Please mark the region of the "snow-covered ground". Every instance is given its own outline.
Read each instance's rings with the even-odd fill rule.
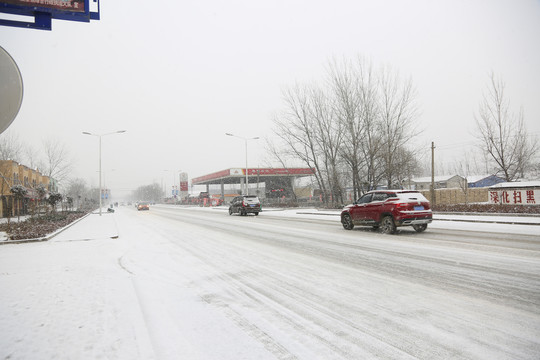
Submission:
[[[91,215],[46,242],[0,245],[0,359],[359,359],[370,358],[393,359],[433,358],[480,359],[539,359],[540,351],[540,225],[519,225],[442,221],[434,221],[425,233],[419,234],[406,230],[393,237],[366,230],[343,231],[336,213],[311,210],[266,211],[257,217],[228,216],[223,209],[156,206],[146,213],[122,206],[115,214]]]

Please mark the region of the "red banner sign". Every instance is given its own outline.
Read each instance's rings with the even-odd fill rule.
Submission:
[[[185,192],[187,192],[189,189],[188,185],[188,181],[181,181],[180,184],[180,191]]]
[[[527,205],[536,205],[540,199],[540,190],[501,190],[497,191],[489,191],[489,203],[498,204]]]

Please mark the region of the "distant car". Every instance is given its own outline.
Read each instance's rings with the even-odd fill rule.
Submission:
[[[241,195],[243,196],[238,196],[233,199],[229,207],[229,215],[232,215],[234,213],[238,213],[241,215],[246,215],[250,213],[257,215],[262,211],[260,201],[258,197],[254,195]]]
[[[147,203],[142,202],[137,204],[137,210],[149,210],[149,204]]]
[[[356,225],[365,226],[372,226],[373,228],[380,229],[382,233],[393,234],[398,226],[412,226],[418,233],[426,230],[428,224],[432,222],[432,212],[429,201],[420,193],[416,191],[404,190],[382,190],[368,192],[352,204],[345,207],[341,213],[341,222],[344,228],[351,231]]]

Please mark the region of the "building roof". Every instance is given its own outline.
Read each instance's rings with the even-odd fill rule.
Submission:
[[[489,187],[491,188],[540,188],[540,181],[527,181],[523,182],[504,182]]]
[[[488,174],[490,175],[473,175],[467,176],[467,180],[469,183],[473,183],[492,177],[496,177],[498,176],[494,175]]]
[[[447,181],[457,176],[458,177],[462,178],[461,176],[457,175],[441,175],[439,176],[435,176],[434,179],[435,182],[442,182]],[[412,182],[417,183],[430,183],[432,179],[431,176],[429,177],[423,177],[419,178],[411,179]]]
[[[248,168],[248,181],[253,182],[255,181],[264,182],[269,178],[284,178],[309,176],[314,174],[316,170],[309,168]],[[239,183],[241,179],[246,177],[246,168],[232,168],[194,178],[192,180],[192,185],[219,184],[223,182],[225,184]]]

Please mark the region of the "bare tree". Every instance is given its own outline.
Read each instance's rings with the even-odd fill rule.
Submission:
[[[40,153],[33,147],[29,146],[25,146],[24,151],[25,165],[33,169],[44,169],[45,167],[43,160],[40,156]]]
[[[276,129],[275,133],[280,137],[285,144],[290,156],[299,159],[308,166],[317,170],[315,175],[321,189],[326,203],[342,204],[344,195],[342,170],[340,164],[340,147],[343,141],[344,132],[342,124],[336,118],[332,96],[318,86],[297,86],[285,92],[286,109],[275,121]]]
[[[72,167],[72,162],[69,158],[69,153],[65,145],[56,139],[48,139],[43,141],[45,163],[44,174],[60,182],[66,179]]]
[[[389,186],[400,183],[405,173],[416,172],[417,163],[414,162],[405,146],[415,133],[414,121],[416,117],[415,94],[411,81],[401,82],[397,73],[382,67],[378,72],[374,71],[371,64],[359,58],[356,64],[344,61],[341,65],[335,62],[330,65],[331,82],[336,98],[336,111],[340,120],[347,130],[345,141],[341,146],[343,158],[350,168],[352,175],[354,195],[376,187],[384,178]],[[362,184],[368,184],[366,189]],[[404,166],[410,167],[405,171]]]
[[[540,178],[540,162],[536,161],[537,162],[533,163],[530,169],[530,175],[531,177],[536,179]]]
[[[160,185],[156,183],[148,185],[141,186],[134,190],[132,194],[133,198],[144,201],[159,201],[163,195],[162,190]]]
[[[313,111],[311,107],[310,96],[310,88],[306,86],[297,85],[284,91],[285,110],[278,116],[274,120],[275,129],[273,133],[284,142],[284,151],[286,151],[288,156],[299,160],[309,167],[315,169],[315,177],[318,184],[324,195],[324,200],[327,201],[327,188],[322,176],[324,168],[320,160],[320,150],[317,143],[316,125],[313,118]]]
[[[344,129],[341,122],[337,121],[333,109],[333,100],[323,91],[319,89],[313,89],[311,93],[312,108],[316,131],[315,133],[317,145],[321,149],[322,161],[326,177],[326,182],[330,190],[332,202],[343,204],[343,190],[341,174],[339,164],[340,148],[344,135]]]
[[[417,175],[421,174],[422,170],[420,161],[419,161],[415,151],[409,150],[405,147],[399,148],[394,156],[395,163],[400,165],[395,167],[393,176],[395,180],[395,184],[400,188],[404,188],[405,187],[410,188],[411,186],[410,179]]]
[[[288,173],[290,167],[287,163],[287,155],[285,151],[282,151],[282,149],[277,147],[275,142],[270,141],[270,139],[266,137],[266,149],[267,153],[271,156],[272,160],[277,161],[283,169],[285,169]],[[298,198],[293,190],[292,195],[295,202]],[[271,167],[271,163],[269,163],[268,166]]]
[[[7,131],[0,135],[0,160],[13,160],[20,163],[23,146],[19,139],[17,135],[9,131]]]
[[[503,175],[506,181],[513,181],[524,174],[538,150],[538,146],[530,140],[524,122],[523,110],[516,114],[511,112],[509,102],[505,95],[505,86],[504,82],[491,73],[489,86],[479,107],[478,115],[475,116],[478,132],[477,137],[483,149],[485,149],[497,166],[498,173]]]
[[[364,191],[369,189],[363,189],[363,183],[367,183],[369,188],[376,185],[378,180],[377,169],[380,143],[379,139],[378,112],[376,104],[376,81],[371,65],[360,58],[356,63],[344,61],[340,63],[333,61],[329,67],[329,81],[335,97],[335,110],[337,119],[341,123],[344,130],[343,142],[339,145],[342,158],[350,169],[353,188],[353,194],[355,199]]]
[[[360,58],[354,63],[346,61],[340,62],[334,61],[329,64],[327,79],[328,89],[314,86],[296,86],[287,90],[284,95],[285,101],[285,111],[276,118],[274,132],[283,142],[289,156],[298,159],[316,170],[316,178],[327,202],[329,194],[335,203],[343,203],[343,189],[345,182],[352,180],[353,190],[355,198],[361,193],[376,187],[384,177],[391,187],[396,179],[400,182],[406,172],[412,172],[417,165],[406,146],[415,133],[414,122],[416,116],[415,93],[411,81],[401,82],[397,74],[383,68],[380,72],[374,72],[371,65]],[[404,166],[408,166],[407,171],[402,170]]]
[[[70,180],[66,189],[66,195],[74,200],[76,204],[77,208],[80,208],[82,199],[89,197],[89,190],[84,179],[76,178]]]
[[[381,133],[383,146],[382,157],[384,163],[385,177],[388,186],[392,187],[394,184],[395,177],[401,165],[397,159],[397,155],[400,150],[404,150],[406,145],[413,136],[417,134],[417,130],[414,125],[414,121],[417,115],[417,109],[415,103],[416,93],[410,80],[403,82],[400,79],[398,74],[387,68],[382,70],[379,80],[379,101],[381,124]]]
[[[457,161],[454,166],[454,170],[456,174],[462,176],[465,180],[463,182],[459,181],[460,188],[463,193],[465,197],[465,203],[468,204],[469,187],[469,183],[470,177],[474,172],[476,172],[475,168],[477,167],[475,157],[468,152],[464,152],[460,159],[462,160]]]

